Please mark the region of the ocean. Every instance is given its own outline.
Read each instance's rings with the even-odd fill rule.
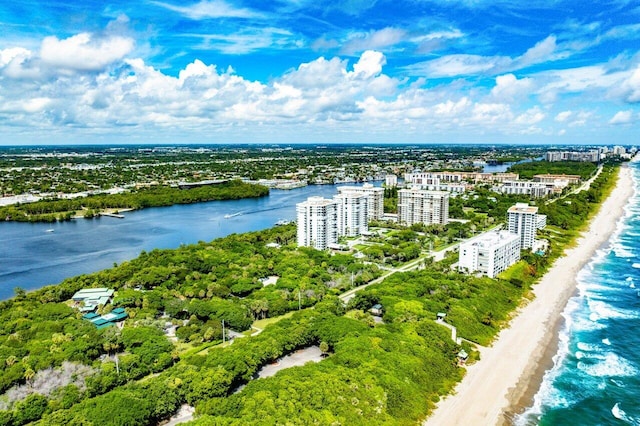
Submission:
[[[534,398],[533,405],[515,419],[515,425],[640,425],[640,405],[637,400],[640,395],[640,243],[640,163],[631,163],[636,191],[629,202],[614,234],[607,245],[601,247],[591,260],[578,274],[578,287],[576,295],[570,299],[563,313],[564,323],[560,331],[558,352],[554,357],[554,366],[545,373],[541,386]]]

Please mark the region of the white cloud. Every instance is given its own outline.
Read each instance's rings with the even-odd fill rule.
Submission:
[[[13,61],[17,59],[21,61],[25,60],[31,56],[31,52],[29,50],[19,47],[14,48],[8,48],[0,51],[0,67],[4,67]]]
[[[388,27],[377,31],[371,31],[367,33],[358,33],[352,34],[344,45],[342,51],[349,54],[373,49],[379,50],[395,45],[405,40],[406,36],[406,32],[401,29]]]
[[[185,36],[199,38],[203,40],[202,44],[197,48],[201,50],[216,50],[226,54],[234,55],[245,54],[267,48],[277,49],[282,48],[298,48],[304,46],[304,41],[293,35],[290,31],[272,27],[260,28],[247,27],[231,34],[185,34]]]
[[[222,0],[204,0],[189,6],[178,6],[163,2],[152,2],[152,3],[172,11],[177,12],[193,20],[224,18],[258,18],[262,14],[245,8],[237,8],[230,4]]]
[[[584,126],[592,116],[593,114],[590,112],[581,111],[574,115],[573,120],[569,123],[569,127],[575,127]]]
[[[568,111],[564,111],[557,114],[555,118],[555,121],[559,122],[563,122],[567,121],[572,114],[572,111],[566,110]]]
[[[524,113],[516,117],[515,121],[517,124],[530,125],[536,124],[542,121],[547,116],[540,109],[538,106],[535,107],[528,110]]]
[[[387,57],[378,50],[366,50],[354,61],[333,57],[311,60],[265,82],[252,81],[227,69],[196,59],[175,74],[166,73],[140,58],[132,58],[128,45],[115,42],[116,38],[80,34],[63,40],[48,39],[52,46],[66,52],[52,64],[52,57],[39,54],[56,50],[42,48],[40,52],[19,48],[0,50],[1,131],[25,129],[43,134],[72,131],[86,135],[147,135],[185,140],[193,135],[241,135],[244,141],[256,135],[276,139],[288,132],[294,138],[303,134],[329,135],[334,133],[379,135],[390,140],[413,131],[417,135],[484,135],[496,137],[533,134],[558,135],[557,121],[568,135],[576,135],[580,127],[602,116],[598,104],[590,104],[590,111],[575,110],[575,103],[564,102],[564,94],[588,94],[599,100],[607,98],[619,101],[633,99],[638,70],[605,64],[571,70],[548,71],[524,76],[509,72],[497,74],[493,87],[486,87],[486,78],[479,84],[462,79],[435,83],[426,79],[401,80],[386,73]],[[512,63],[512,58],[457,55],[430,65],[434,73],[478,69],[493,72]],[[557,105],[543,105],[532,95],[543,96],[553,93]],[[530,50],[529,62],[536,57]],[[610,121],[623,122],[621,116]],[[30,71],[34,78],[24,78]]]
[[[610,119],[608,123],[612,125],[629,124],[634,121],[633,118],[633,111],[629,110],[625,110],[627,111],[619,111]]]
[[[527,78],[518,79],[514,74],[507,74],[496,77],[496,85],[491,91],[491,95],[496,99],[508,101],[527,96],[531,93],[533,86],[533,79]]]
[[[133,39],[117,36],[102,39],[93,37],[90,33],[81,33],[60,41],[56,36],[47,37],[43,40],[40,51],[40,58],[46,64],[65,69],[85,71],[98,71],[113,63],[122,59],[133,50],[134,44]]]
[[[552,59],[552,56],[556,49],[556,37],[552,35],[539,42],[534,46],[526,51],[522,56],[517,59],[515,65],[517,68],[521,68],[539,63],[548,61]]]
[[[511,61],[506,57],[488,57],[476,55],[462,54],[456,54],[454,55],[448,55],[434,60],[418,63],[405,68],[414,75],[423,75],[427,77],[446,77],[479,74],[490,73],[499,68],[502,68]]]
[[[640,65],[635,68],[635,69],[632,73],[622,84],[622,88],[625,92],[625,99],[627,102],[634,103],[640,102]]]
[[[417,36],[413,36],[411,39],[412,42],[418,44],[434,40],[458,39],[464,37],[464,33],[463,33],[458,29],[452,29],[445,31],[437,31]]]
[[[358,62],[354,66],[354,76],[367,79],[377,75],[382,71],[382,67],[386,64],[386,58],[382,53],[375,51],[368,50],[363,53]]]
[[[414,75],[424,75],[436,77],[450,77],[472,75],[493,75],[518,70],[533,65],[556,60],[568,56],[569,52],[557,53],[556,37],[551,35],[527,50],[523,55],[514,58],[507,56],[487,56],[467,54],[453,54],[440,57],[436,59],[415,64],[405,67]]]

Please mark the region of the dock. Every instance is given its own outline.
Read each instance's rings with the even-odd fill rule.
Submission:
[[[109,213],[103,212],[98,215],[103,216],[116,218],[123,219],[126,217],[124,215],[113,213]]]

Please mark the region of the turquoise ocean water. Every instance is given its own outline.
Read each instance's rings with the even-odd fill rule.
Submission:
[[[515,424],[522,425],[640,425],[640,194],[640,163],[631,163],[636,191],[626,208],[624,217],[619,221],[616,231],[578,275],[578,292],[569,302],[563,314],[565,321],[559,336],[559,349],[554,358],[554,367],[547,371],[532,406],[516,419]]]

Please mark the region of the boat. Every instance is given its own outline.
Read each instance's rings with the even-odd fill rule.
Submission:
[[[232,218],[233,217],[238,216],[242,213],[240,212],[236,212],[238,213],[230,214],[225,214],[224,217],[226,219]]]
[[[281,226],[288,225],[290,222],[287,220],[280,220],[275,223],[276,226]]]
[[[55,231],[53,228],[52,228],[48,229],[44,232],[51,233]]]

